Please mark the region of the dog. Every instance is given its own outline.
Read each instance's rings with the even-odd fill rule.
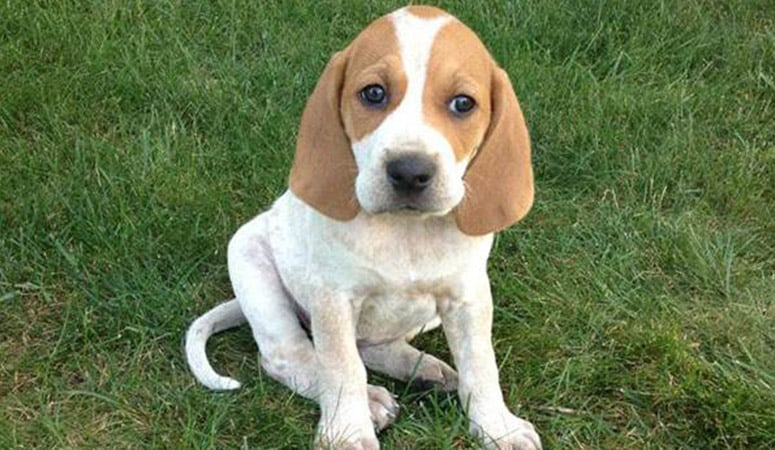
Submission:
[[[266,211],[240,227],[228,244],[228,270],[236,299],[222,303],[194,321],[186,335],[186,354],[191,371],[202,384],[213,390],[238,389],[240,382],[217,374],[206,359],[205,344],[211,334],[248,322],[260,352],[261,367],[268,375],[303,396],[319,403],[321,415],[314,447],[365,450],[379,449],[376,433],[394,421],[399,408],[392,394],[382,387],[367,384],[366,367],[400,380],[434,383],[444,389],[456,390],[470,420],[470,431],[489,449],[540,450],[541,440],[530,423],[512,414],[503,400],[491,337],[493,306],[486,266],[494,233],[522,219],[532,206],[534,193],[529,136],[517,98],[505,71],[498,66],[474,32],[445,11],[425,6],[409,6],[377,19],[328,62],[302,114],[288,190]],[[442,325],[457,371],[442,361],[409,345],[413,336]]]

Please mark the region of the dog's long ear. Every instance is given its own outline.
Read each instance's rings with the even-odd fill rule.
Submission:
[[[340,112],[341,91],[344,83],[345,73],[349,58],[348,51],[344,50],[332,56],[307,103],[301,119],[295,156],[290,175],[290,189],[295,195],[321,213],[331,218],[344,221],[353,219],[360,209],[355,194],[355,179],[357,175],[357,167],[352,154],[350,141],[345,133]]]
[[[469,235],[481,235],[501,230],[516,222],[526,215],[532,205],[534,192],[530,144],[527,128],[515,94],[506,72],[495,66],[493,74],[491,93],[492,112],[490,125],[481,146],[464,177],[466,188],[465,197],[456,210],[456,221],[460,230]]]

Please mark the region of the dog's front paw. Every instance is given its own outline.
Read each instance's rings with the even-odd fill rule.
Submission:
[[[380,446],[376,438],[347,439],[319,435],[314,446],[314,450],[379,450]]]
[[[488,450],[542,450],[541,441],[533,425],[529,422],[513,415],[507,409],[501,412],[482,415],[476,419],[472,418],[471,427],[471,433],[482,441]]]
[[[375,430],[369,417],[362,414],[353,415],[350,417],[340,414],[328,419],[321,418],[318,428],[318,433],[314,447],[315,450],[379,450],[380,446],[376,436]]]

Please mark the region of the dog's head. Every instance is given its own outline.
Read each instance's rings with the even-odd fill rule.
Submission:
[[[371,23],[347,48],[332,57],[309,100],[302,116],[295,158],[290,177],[290,188],[295,195],[326,216],[343,221],[351,220],[362,210],[369,214],[404,212],[439,216],[454,213],[459,229],[469,235],[487,234],[501,229],[521,219],[529,210],[533,200],[533,180],[528,132],[516,97],[507,75],[494,61],[474,32],[450,15],[432,7],[406,7]]]

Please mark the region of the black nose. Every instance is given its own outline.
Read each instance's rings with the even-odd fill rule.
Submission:
[[[386,167],[387,176],[389,181],[396,191],[403,193],[419,193],[430,185],[436,172],[436,168],[435,164],[424,156],[416,155],[406,155],[393,160],[388,163]]]

